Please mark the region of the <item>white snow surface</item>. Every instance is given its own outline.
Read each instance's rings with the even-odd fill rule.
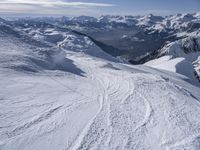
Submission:
[[[192,80],[193,80],[193,83],[199,84],[197,79],[199,77],[200,71],[199,69],[200,65],[199,61],[200,51],[199,46],[200,48],[200,37],[195,37],[191,36],[193,37],[188,37],[165,45],[162,49],[159,50],[159,52],[158,56],[163,56],[145,63],[145,65],[160,69],[162,69],[178,73],[186,76]]]
[[[182,57],[174,58],[173,60],[172,56],[168,55],[162,57],[161,58],[155,59],[146,63],[145,64],[145,65],[160,69],[161,69],[173,72],[181,74],[189,78],[193,84],[198,85],[200,85],[198,82],[197,78],[196,78],[194,73],[195,71],[193,66],[191,62],[186,59]]]
[[[165,150],[190,149],[196,150],[200,149],[200,88],[192,84],[191,79],[179,74],[151,68],[146,66],[134,66],[119,63],[113,58],[106,55],[99,49],[92,46],[95,53],[101,54],[101,58],[89,53],[78,48],[68,50],[66,45],[61,48],[55,47],[39,47],[23,42],[19,39],[11,36],[0,35],[0,98],[0,149],[3,150],[68,150],[121,149]],[[80,37],[81,42],[85,37]],[[105,55],[106,59],[102,59]]]

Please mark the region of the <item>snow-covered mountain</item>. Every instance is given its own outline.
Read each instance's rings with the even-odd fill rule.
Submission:
[[[182,14],[172,15],[164,17],[157,16],[151,15],[153,14],[142,16],[116,16],[108,15],[102,16],[97,18],[84,16],[78,17],[59,19],[56,21],[54,21],[54,24],[70,29],[75,30],[89,36],[98,41],[110,46],[114,49],[118,49],[120,51],[117,55],[126,59],[132,63],[144,63],[140,60],[149,53],[153,52],[163,47],[166,41],[174,42],[174,41],[185,38],[191,36],[199,36],[200,34],[199,27],[200,29],[200,16],[198,12],[193,14]],[[112,51],[109,53],[114,56],[117,54]]]
[[[195,79],[195,75],[196,75],[198,80],[199,78],[199,73],[200,75],[199,68],[200,67],[198,62],[200,54],[200,37],[188,37],[183,39],[182,39],[165,45],[162,49],[158,50],[155,55],[151,56],[153,60],[150,61],[145,64],[147,65],[158,68],[176,72],[183,74],[191,78]]]
[[[165,41],[173,41],[184,38],[190,36],[194,36],[199,35],[200,19],[199,13],[195,13],[193,14],[180,14],[163,17],[157,16],[151,15],[153,14],[142,16],[119,16],[105,15],[97,18],[88,16],[73,17],[49,18],[46,17],[42,18],[25,18],[18,21],[14,21],[14,24],[18,26],[20,24],[31,24],[45,22],[59,27],[77,31],[91,37],[97,41],[112,47],[113,49],[117,49],[121,52],[117,53],[121,57],[125,58],[131,62],[140,63],[140,59],[148,53],[156,50],[161,48],[165,43]],[[109,53],[115,57],[116,53],[112,51]]]
[[[8,65],[8,61],[10,66],[4,66],[4,67],[29,70],[30,71],[37,71],[38,67],[42,67],[44,69],[56,70],[57,69],[65,70],[68,65],[63,62],[61,61],[66,61],[65,54],[65,49],[69,51],[78,52],[92,55],[100,58],[116,60],[118,59],[113,58],[103,51],[97,46],[88,38],[74,33],[65,29],[55,27],[51,25],[37,22],[34,24],[25,24],[22,28],[22,26],[18,27],[14,27],[11,25],[6,23],[6,21],[2,20],[4,23],[0,25],[0,32],[1,34],[3,47],[7,47],[6,46],[3,41],[7,44],[9,44],[5,41],[10,41],[10,45],[16,45],[13,43],[20,43],[13,49],[14,53],[7,51],[3,52],[1,60],[3,65]],[[68,64],[70,65],[68,70],[69,72],[72,64]],[[18,62],[23,58],[24,62]]]
[[[0,20],[0,64],[0,150],[39,150],[43,149],[47,150],[64,149],[74,150],[95,149],[137,149],[152,150],[157,149],[161,150],[170,149],[199,149],[200,125],[200,89],[198,84],[192,76],[187,76],[190,72],[191,66],[186,70],[187,74],[149,67],[145,65],[133,65],[121,63],[117,59],[106,53],[89,37],[77,33],[65,28],[47,23],[30,20],[11,22]],[[172,53],[179,52],[178,58],[176,55],[169,56],[171,60],[180,59],[186,60],[186,54],[191,54],[198,53],[192,39],[187,38],[170,44],[157,52],[161,55],[167,57]],[[199,57],[191,61],[199,69]],[[199,42],[199,38],[195,38],[195,42]]]

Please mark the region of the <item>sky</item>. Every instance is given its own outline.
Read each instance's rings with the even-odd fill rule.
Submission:
[[[6,15],[10,16],[14,15],[23,16],[79,16],[81,15],[96,16],[108,14],[113,15],[142,15],[151,13],[157,15],[166,15],[180,13],[187,13],[200,12],[200,0],[0,0],[0,15]]]

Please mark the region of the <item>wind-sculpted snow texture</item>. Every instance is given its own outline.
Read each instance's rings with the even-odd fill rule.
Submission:
[[[159,70],[144,66],[133,66],[126,64],[119,63],[116,59],[109,56],[99,49],[88,43],[93,49],[83,51],[75,46],[75,50],[69,48],[66,41],[63,46],[57,47],[43,41],[48,47],[39,47],[12,35],[3,33],[0,37],[0,55],[1,59],[0,72],[0,150],[60,150],[101,150],[120,149],[163,150],[192,149],[196,150],[200,149],[200,88],[191,84],[190,79],[185,76],[176,73]],[[83,42],[84,37],[76,35],[75,40]],[[100,58],[93,54],[96,52],[99,54]],[[72,38],[70,44],[75,42]]]

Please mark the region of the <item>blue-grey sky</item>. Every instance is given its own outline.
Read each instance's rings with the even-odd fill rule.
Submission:
[[[120,15],[140,15],[152,13],[158,15],[167,15],[177,13],[200,12],[200,0],[0,0],[0,15],[21,15],[25,16],[34,15],[58,15],[73,16],[86,15],[97,16],[105,14]]]

